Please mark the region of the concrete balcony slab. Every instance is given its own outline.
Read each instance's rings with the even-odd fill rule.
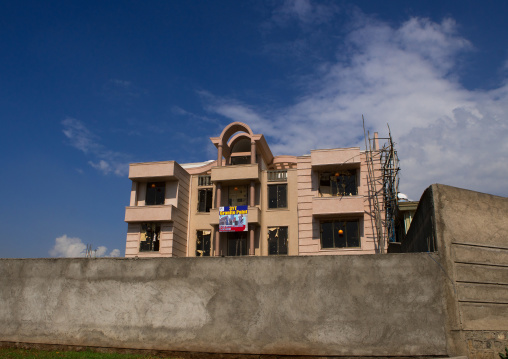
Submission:
[[[220,182],[224,183],[231,182],[240,183],[244,182],[247,183],[252,180],[255,180],[256,182],[260,182],[260,173],[258,164],[248,164],[244,165],[235,165],[216,167],[211,168],[211,182]]]
[[[175,207],[172,205],[153,205],[149,206],[132,206],[126,207],[125,218],[125,222],[131,223],[135,222],[168,221],[173,221],[174,211]]]
[[[364,196],[338,196],[336,197],[314,197],[312,201],[312,212],[313,216],[325,216],[349,214],[364,214]]]

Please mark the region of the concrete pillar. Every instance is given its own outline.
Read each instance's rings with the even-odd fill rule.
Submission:
[[[222,166],[222,155],[223,151],[222,148],[222,144],[219,144],[218,147],[218,155],[217,166],[220,167]]]
[[[374,132],[373,150],[378,150],[379,148],[378,132]]]
[[[250,184],[249,202],[249,206],[253,207],[254,205],[255,207],[255,181],[251,181]]]
[[[131,193],[130,202],[130,206],[137,206],[138,190],[138,182],[134,181],[132,181]]]
[[[250,247],[249,251],[249,255],[255,255],[254,237],[255,231],[254,225],[250,225],[249,231],[250,236],[249,241]]]
[[[220,256],[220,237],[219,226],[217,226],[215,230],[215,247],[214,256]]]
[[[221,184],[220,182],[216,184],[216,207],[217,209],[221,207]]]
[[[255,141],[252,140],[251,143],[251,164],[255,164],[256,162],[256,146]]]

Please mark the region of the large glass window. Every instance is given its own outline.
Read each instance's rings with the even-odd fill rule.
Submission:
[[[154,223],[144,223],[141,225],[140,244],[140,252],[159,251],[160,233],[160,224]]]
[[[203,256],[210,256],[211,238],[211,231],[207,230],[198,230],[197,232],[196,247],[196,256],[202,257]]]
[[[237,206],[248,205],[248,187],[244,185],[242,186],[229,186],[228,191],[229,198],[228,199],[228,205],[231,206]]]
[[[148,182],[147,185],[145,204],[146,205],[163,205],[165,202],[165,182]]]
[[[357,181],[356,170],[338,170],[336,171],[327,172],[323,172],[319,173],[320,181],[319,191],[322,196],[346,196],[357,195]]]
[[[288,227],[268,227],[268,255],[288,255]]]
[[[321,241],[321,248],[341,248],[360,247],[359,222],[358,220],[350,220],[348,221],[338,220],[332,221],[323,221],[320,223]]]
[[[287,184],[274,184],[272,185],[268,185],[268,209],[283,208],[287,208]]]
[[[251,156],[232,156],[231,159],[231,165],[250,164],[251,162]]]
[[[203,189],[199,189],[198,192],[198,212],[209,212],[212,207],[213,193],[213,189],[211,188],[205,188]]]

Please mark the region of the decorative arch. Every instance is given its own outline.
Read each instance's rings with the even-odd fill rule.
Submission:
[[[273,156],[262,134],[254,134],[251,129],[247,124],[238,121],[228,124],[223,130],[219,137],[212,137],[210,138],[212,142],[217,148],[218,152],[217,161],[217,166],[222,166],[223,158],[225,158],[227,163],[230,158],[233,146],[239,141],[247,139],[250,140],[251,150],[250,148],[251,156],[251,162],[252,164],[256,163],[256,154],[258,151],[268,165],[273,161]]]
[[[250,142],[252,142],[252,138],[246,134],[244,133],[239,133],[230,139],[227,145],[230,151],[232,152],[234,147],[238,143],[243,140],[247,140]]]
[[[224,147],[228,146],[227,143],[231,136],[237,132],[243,132],[248,134],[251,140],[253,136],[253,132],[247,124],[240,122],[233,122],[224,128],[224,129],[219,137],[220,141],[220,144]]]

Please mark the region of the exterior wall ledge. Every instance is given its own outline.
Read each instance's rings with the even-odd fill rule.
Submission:
[[[311,163],[312,167],[332,165],[361,164],[360,151],[360,147],[354,147],[352,148],[331,149],[325,150],[311,150]]]
[[[149,206],[130,206],[126,207],[125,218],[125,222],[131,223],[134,222],[163,221],[166,222],[173,221],[174,209],[176,208],[172,205],[151,205]]]
[[[326,197],[313,197],[312,202],[312,212],[313,216],[323,216],[349,214],[363,214],[365,209],[364,208],[364,196],[348,196]]]
[[[221,182],[223,183],[234,182],[238,183],[244,181],[248,184],[248,181],[255,180],[256,182],[260,182],[261,171],[259,169],[259,164],[247,164],[245,165],[233,165],[217,167],[212,167],[211,172],[211,182]]]
[[[137,181],[144,180],[156,179],[161,180],[173,180],[177,179],[175,172],[175,165],[180,166],[174,161],[165,161],[161,162],[157,162],[135,163],[130,164],[129,169],[129,179]]]

